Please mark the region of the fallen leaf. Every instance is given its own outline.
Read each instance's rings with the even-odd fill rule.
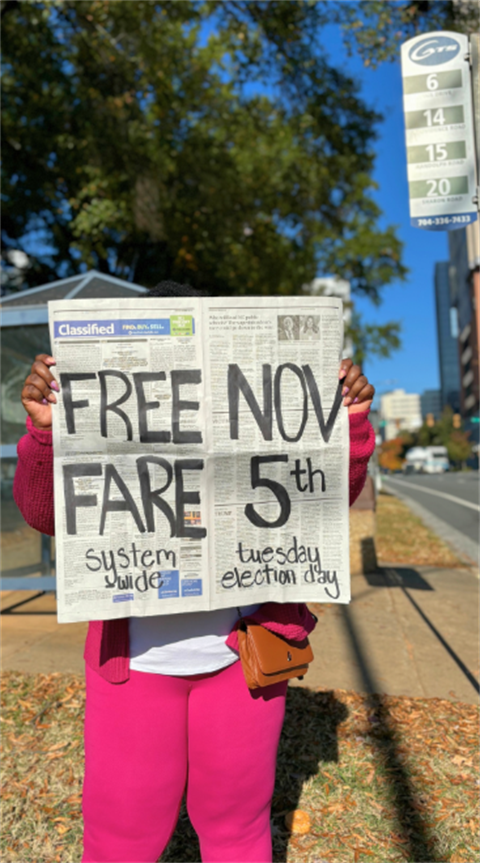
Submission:
[[[472,766],[472,762],[473,763],[471,758],[469,759],[463,756],[457,755],[451,759],[453,764],[457,765],[458,766]]]
[[[285,815],[285,823],[287,827],[292,833],[299,834],[306,834],[310,832],[311,828],[311,820],[309,814],[302,810],[293,810]]]
[[[57,751],[65,747],[69,744],[69,741],[65,741],[67,742],[63,742],[55,744],[50,747],[49,746],[48,752],[52,752]]]

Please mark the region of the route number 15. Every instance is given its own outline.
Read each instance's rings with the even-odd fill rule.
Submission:
[[[435,144],[430,144],[425,147],[427,151],[429,156],[429,161],[441,161],[446,159],[448,155],[447,150],[446,144],[440,143]]]

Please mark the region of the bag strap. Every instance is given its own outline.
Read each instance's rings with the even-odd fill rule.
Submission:
[[[246,632],[247,630],[247,625],[241,611],[239,607],[237,607],[236,606],[239,617],[238,623],[238,627],[241,631]]]

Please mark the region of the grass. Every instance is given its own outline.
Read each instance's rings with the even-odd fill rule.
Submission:
[[[450,548],[435,534],[427,528],[417,516],[412,513],[405,503],[394,496],[382,491],[377,498],[375,545],[379,560],[394,564],[408,564],[414,566],[422,565],[447,568],[464,567],[465,565]]]
[[[286,720],[281,742],[272,817],[275,860],[279,863],[323,863],[386,863],[390,861],[471,863],[480,858],[478,803],[478,707],[435,699],[419,699],[363,695],[342,691],[316,691],[294,686],[288,692]],[[74,675],[29,675],[7,671],[2,677],[3,778],[2,859],[11,863],[77,863],[81,855],[81,780],[83,767],[82,730],[84,697],[84,678]],[[183,808],[175,835],[163,856],[164,863],[199,861],[198,843]],[[291,835],[285,827],[285,815],[296,808],[309,813],[313,827],[305,836]]]

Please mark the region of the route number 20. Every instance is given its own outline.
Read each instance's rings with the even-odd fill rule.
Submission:
[[[426,181],[429,188],[427,195],[429,197],[440,195],[448,195],[450,192],[451,185],[449,180],[445,178],[439,179],[441,180],[431,179]]]

